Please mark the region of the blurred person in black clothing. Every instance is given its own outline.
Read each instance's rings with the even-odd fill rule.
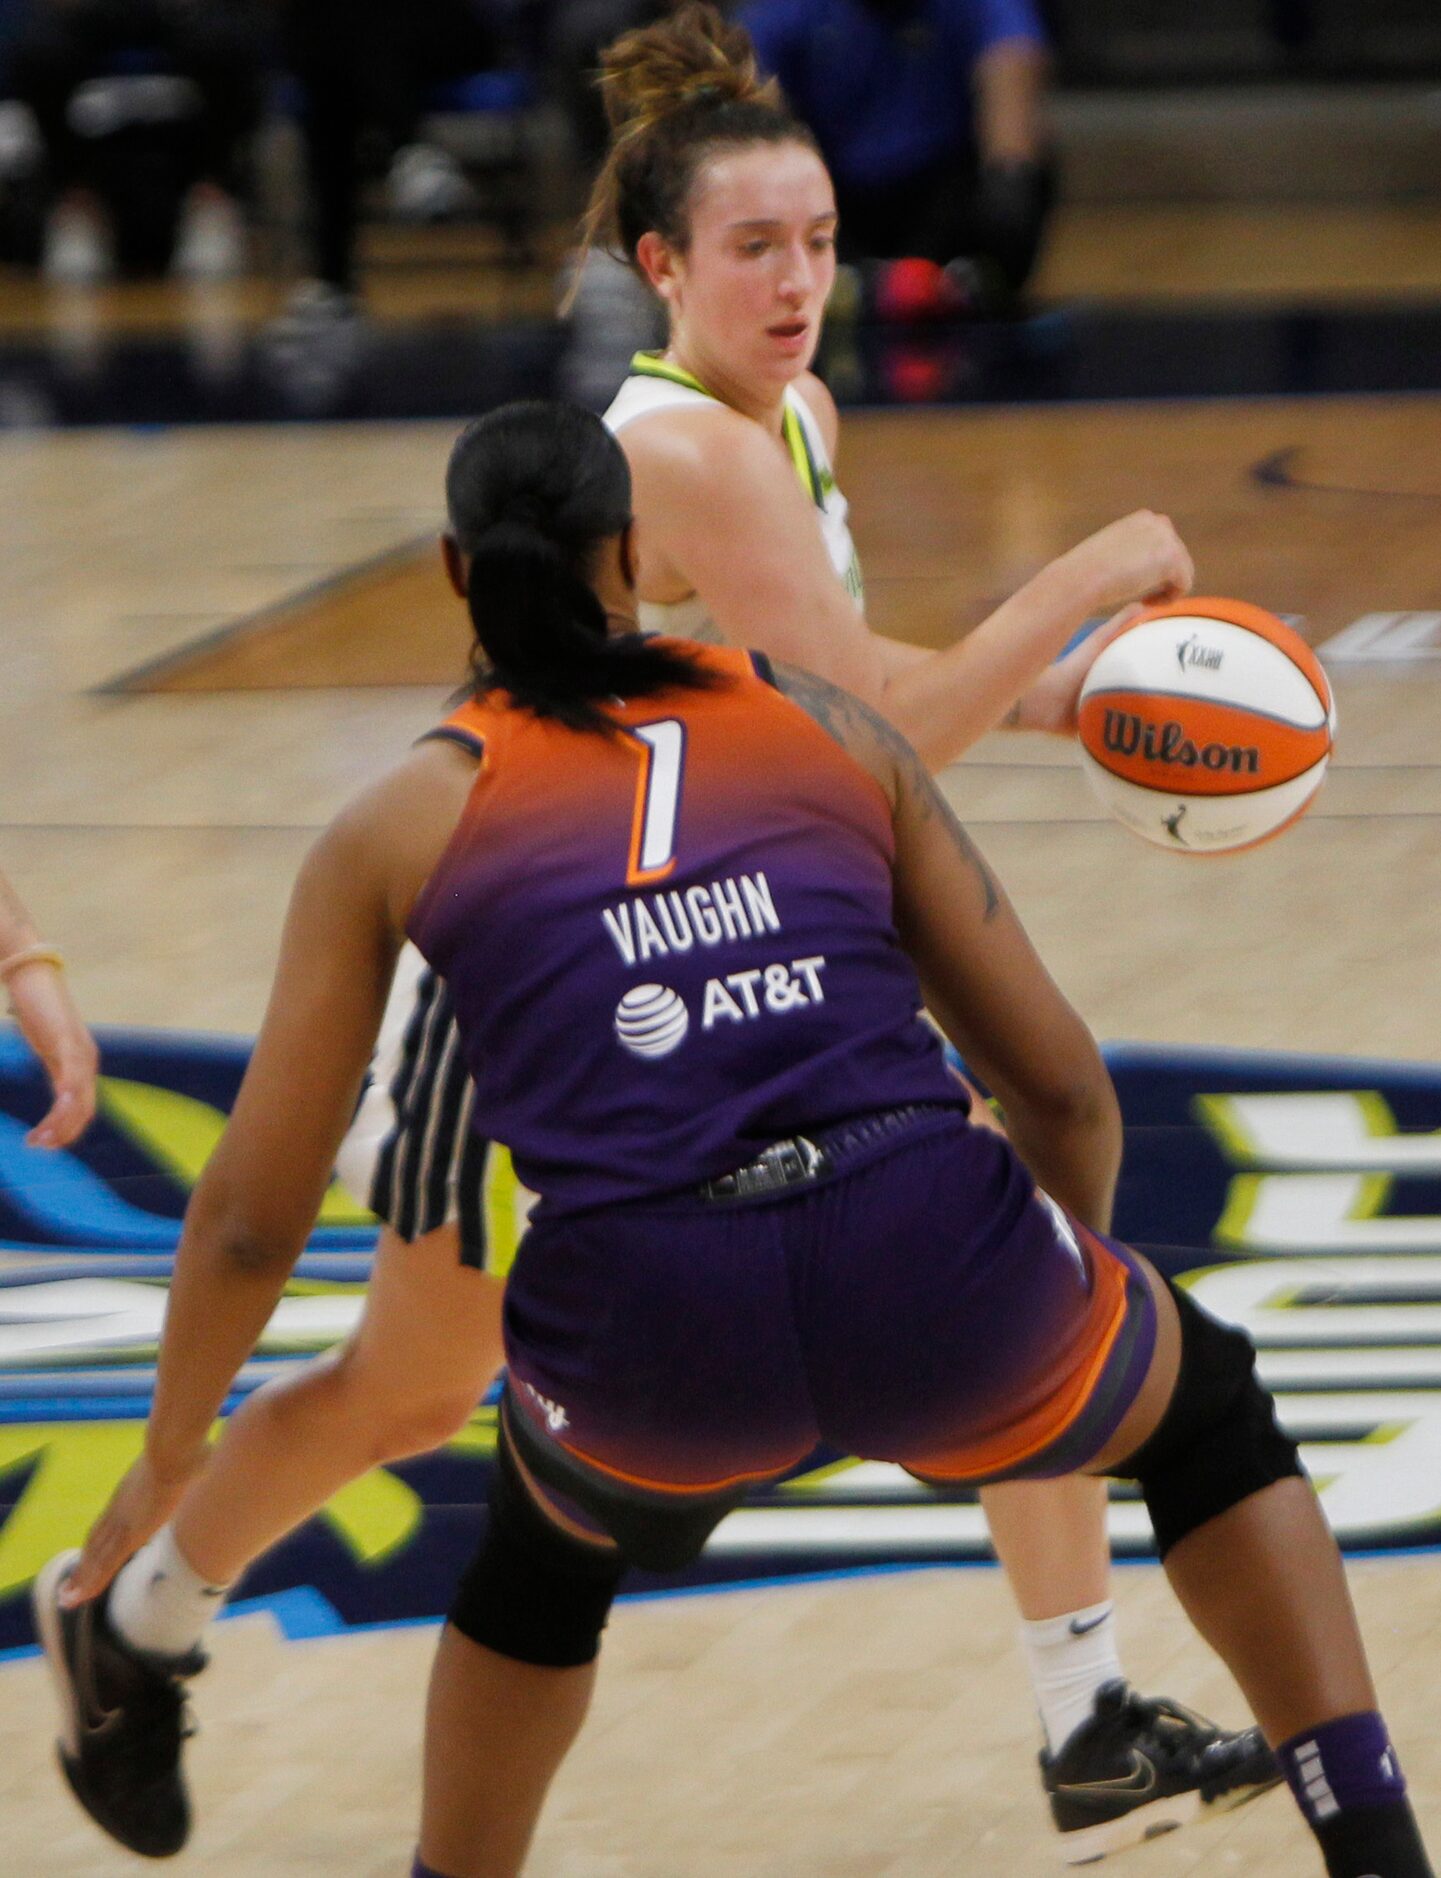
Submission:
[[[300,87],[299,114],[310,203],[311,271],[314,283],[344,297],[356,292],[356,240],[361,190],[367,181],[384,175],[391,211],[410,220],[440,219],[461,209],[469,199],[464,179],[453,159],[420,136],[430,88],[439,82],[497,66],[508,55],[515,38],[501,0],[280,0],[281,55]]]
[[[33,114],[44,155],[51,205],[44,250],[45,271],[60,280],[92,280],[110,271],[112,240],[123,264],[135,271],[160,271],[168,264],[193,277],[236,272],[245,257],[242,206],[249,141],[260,120],[264,22],[255,0],[26,0],[13,10],[8,89]]]
[[[278,0],[280,60],[298,83],[297,104],[307,202],[307,261],[304,275],[266,335],[266,359],[293,404],[313,410],[334,408],[354,380],[366,349],[356,260],[363,192],[368,184],[383,179],[388,209],[400,219],[435,222],[462,213],[472,202],[470,187],[454,158],[421,135],[430,92],[435,84],[492,68],[512,58],[524,42],[526,0]]]
[[[549,0],[544,15],[544,55],[547,71],[567,120],[576,159],[587,185],[605,157],[610,131],[597,82],[601,52],[625,31],[648,24],[674,9],[674,0]]]

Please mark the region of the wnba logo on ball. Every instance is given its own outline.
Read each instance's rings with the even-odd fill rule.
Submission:
[[[1106,750],[1128,758],[1139,756],[1146,761],[1219,771],[1227,769],[1236,774],[1257,774],[1261,756],[1258,747],[1209,742],[1199,748],[1179,722],[1171,721],[1158,725],[1128,711],[1106,708],[1104,715],[1103,743]]]
[[[689,1015],[683,1000],[672,988],[654,984],[631,987],[621,999],[615,1012],[614,1027],[618,1041],[628,1052],[642,1058],[656,1058],[673,1052],[684,1039],[689,1027]]]

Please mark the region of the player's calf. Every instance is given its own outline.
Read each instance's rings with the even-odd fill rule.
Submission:
[[[1139,1481],[1163,1559],[1188,1593],[1188,1608],[1207,1603],[1233,1641],[1247,1629],[1235,1624],[1237,1606],[1255,1594],[1247,1582],[1245,1551],[1254,1550],[1261,1578],[1284,1588],[1274,1615],[1279,1628],[1305,1597],[1312,1627],[1330,1622],[1333,1657],[1352,1643],[1358,1668],[1349,1678],[1357,1696],[1354,1711],[1328,1717],[1279,1743],[1276,1757],[1334,1878],[1433,1878],[1394,1750],[1381,1717],[1375,1710],[1337,1556],[1313,1497],[1274,1500],[1250,1523],[1211,1527],[1254,1497],[1304,1474],[1295,1444],[1279,1426],[1273,1400],[1256,1375],[1254,1347],[1246,1336],[1202,1311],[1185,1292],[1171,1287],[1181,1329],[1181,1360],[1173,1397],[1156,1430],[1136,1453],[1112,1471]],[[1335,1689],[1346,1685],[1346,1671],[1338,1668],[1333,1684],[1318,1684],[1299,1699],[1293,1686],[1283,1707],[1337,1705]],[[1235,1657],[1261,1650],[1268,1661],[1248,1663],[1253,1674],[1280,1675],[1270,1638],[1252,1636]],[[1219,1558],[1200,1536],[1208,1527],[1229,1550]],[[1182,1556],[1171,1557],[1184,1540],[1195,1540]]]

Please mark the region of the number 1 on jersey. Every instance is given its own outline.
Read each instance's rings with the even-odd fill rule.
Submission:
[[[633,821],[626,885],[634,886],[665,877],[674,868],[677,823],[685,752],[685,727],[679,719],[668,719],[635,728],[627,733],[644,747]]]

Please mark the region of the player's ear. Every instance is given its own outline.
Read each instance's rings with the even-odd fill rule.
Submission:
[[[658,232],[651,230],[642,235],[636,245],[636,260],[652,290],[668,305],[672,300],[676,285],[674,259],[670,246]]]
[[[622,578],[628,591],[634,592],[638,579],[638,558],[636,550],[636,524],[633,519],[624,526],[619,539],[619,561]]]
[[[450,586],[457,596],[463,600],[468,595],[468,564],[455,536],[445,532],[440,541],[442,559]]]

